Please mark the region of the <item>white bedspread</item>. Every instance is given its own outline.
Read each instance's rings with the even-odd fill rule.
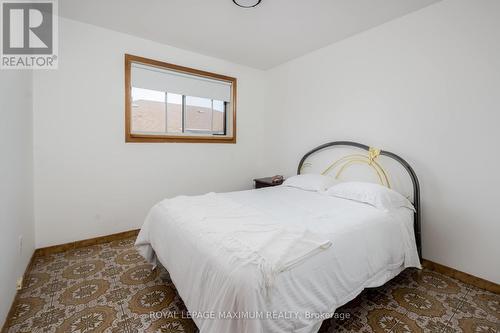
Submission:
[[[325,315],[357,296],[366,287],[379,286],[395,276],[406,267],[420,267],[413,232],[413,212],[403,208],[395,212],[387,213],[367,205],[293,188],[280,186],[264,189],[194,197],[182,197],[164,201],[152,208],[136,242],[139,252],[152,263],[159,261],[165,266],[201,333],[228,333],[317,332]]]
[[[266,295],[278,274],[300,263],[309,257],[331,246],[331,242],[320,235],[313,233],[304,225],[290,225],[284,224],[262,211],[229,198],[223,194],[209,193],[208,194],[194,197],[180,196],[160,202],[153,210],[161,212],[161,218],[168,223],[174,223],[196,243],[204,243],[212,256],[217,257],[226,257],[231,264],[233,270],[243,269],[247,265],[252,265],[257,270],[261,277],[255,281]],[[155,223],[152,214],[146,218],[143,228],[144,234],[148,234],[148,230],[151,223]],[[156,259],[150,251],[146,259],[151,262]]]

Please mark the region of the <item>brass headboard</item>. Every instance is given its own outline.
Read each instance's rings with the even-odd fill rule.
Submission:
[[[324,144],[310,151],[302,157],[298,167],[297,174],[301,174],[306,168],[311,167],[311,163],[305,161],[312,155],[323,150],[338,147],[353,147],[361,149],[360,153],[349,154],[341,157],[330,163],[320,174],[327,175],[333,172],[335,178],[340,178],[345,171],[347,169],[353,165],[360,164],[366,165],[373,170],[380,184],[381,184],[391,189],[391,182],[387,171],[384,167],[378,160],[379,156],[386,156],[395,161],[406,170],[411,181],[412,189],[412,196],[411,200],[415,208],[414,223],[414,227],[415,237],[420,258],[422,257],[421,240],[420,201],[420,188],[418,179],[412,167],[401,157],[393,153],[364,145],[359,143],[347,141],[337,141]]]

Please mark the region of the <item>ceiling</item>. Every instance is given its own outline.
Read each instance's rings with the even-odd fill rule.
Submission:
[[[229,0],[60,0],[59,5],[59,14],[65,17],[192,51],[260,69],[268,69],[317,49],[338,41],[439,1],[440,0],[263,0],[259,6],[251,9],[239,8]]]

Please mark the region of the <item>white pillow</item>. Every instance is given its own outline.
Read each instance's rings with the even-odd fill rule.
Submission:
[[[403,207],[413,210],[415,210],[413,206],[409,200],[399,193],[384,186],[375,183],[359,182],[343,182],[330,188],[326,193],[327,195],[356,201],[369,204],[377,208],[387,211]]]
[[[289,178],[284,181],[283,186],[293,187],[309,191],[324,191],[334,185],[338,183],[338,181],[331,177],[318,174],[305,174],[301,175],[294,176]]]

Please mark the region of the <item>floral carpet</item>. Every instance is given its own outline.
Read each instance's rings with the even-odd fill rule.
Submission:
[[[63,333],[107,332],[111,333],[166,332],[173,333],[198,332],[194,322],[183,314],[187,311],[166,271],[161,268],[153,270],[133,248],[134,239],[130,238],[36,258],[28,272],[24,286],[16,298],[11,316],[7,321],[6,332],[50,332]],[[337,310],[338,316],[323,322],[320,333],[341,332],[382,332],[386,333],[421,332],[478,332],[491,333],[498,332],[500,324],[500,296],[474,287],[429,270],[408,269],[382,287],[366,290],[354,300]],[[151,316],[155,311],[173,315],[160,317]]]

